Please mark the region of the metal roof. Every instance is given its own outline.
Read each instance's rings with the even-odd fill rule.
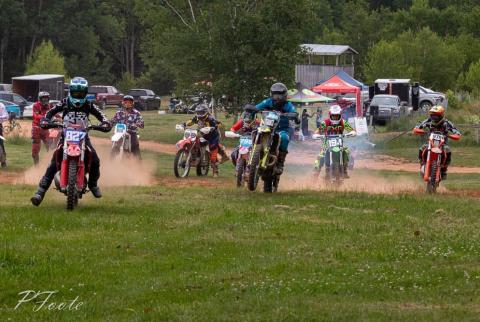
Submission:
[[[24,80],[42,80],[56,78],[64,77],[64,75],[50,74],[37,74],[35,75],[28,75],[24,76],[14,77],[11,79]]]
[[[410,81],[410,79],[378,79],[374,82],[377,83],[409,83]]]
[[[342,54],[349,53],[358,54],[358,52],[349,46],[343,45],[334,45],[314,44],[301,44],[303,45],[299,45],[304,49],[305,49],[312,54],[317,55],[328,55],[337,56]]]

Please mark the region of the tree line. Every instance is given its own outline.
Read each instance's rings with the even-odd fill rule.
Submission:
[[[438,90],[457,90],[480,91],[480,4],[474,0],[204,0],[0,0],[2,19],[0,23],[0,82],[8,82],[12,76],[22,75],[27,72],[59,72],[73,76],[82,75],[92,83],[115,84],[121,87],[143,86],[151,88],[162,94],[174,91],[179,94],[197,84],[212,83],[206,89],[216,95],[226,94],[241,100],[253,99],[264,95],[272,81],[280,80],[292,86],[294,79],[294,65],[300,58],[302,53],[298,45],[304,43],[343,44],[351,46],[359,52],[356,62],[356,78],[369,83],[376,79],[385,77],[410,78]]]

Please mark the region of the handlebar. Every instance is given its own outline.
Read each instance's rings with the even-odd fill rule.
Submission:
[[[59,128],[63,129],[67,127],[65,125],[61,123],[52,122],[50,123],[41,125],[39,126],[43,129],[48,129]],[[103,125],[91,125],[86,128],[87,131],[91,130],[95,130],[103,132],[108,132],[111,130],[111,126],[109,127],[107,127]]]

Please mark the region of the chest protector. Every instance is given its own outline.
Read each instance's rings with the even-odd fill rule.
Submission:
[[[344,130],[344,121],[342,118],[338,124],[332,124],[331,120],[329,119],[327,119],[323,122],[325,122],[325,133],[326,135],[339,134],[343,134]]]

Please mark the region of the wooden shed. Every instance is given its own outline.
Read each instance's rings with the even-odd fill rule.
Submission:
[[[358,55],[358,52],[349,46],[343,45],[306,44],[302,44],[301,46],[305,53],[303,61],[296,65],[295,70],[295,76],[296,82],[299,82],[310,88],[327,79],[336,73],[337,71],[342,70],[354,78],[354,71],[355,55]]]

